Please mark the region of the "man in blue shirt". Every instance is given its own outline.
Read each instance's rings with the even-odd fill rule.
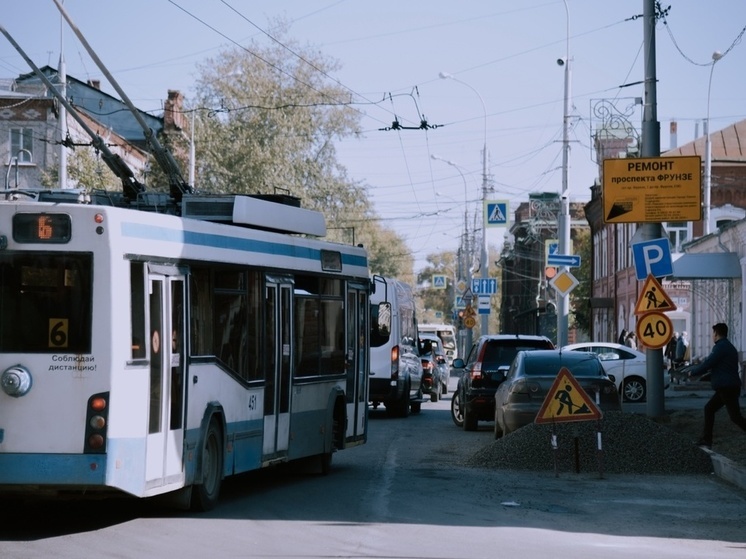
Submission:
[[[714,345],[711,352],[703,362],[693,367],[689,373],[689,377],[698,377],[710,371],[711,375],[710,379],[711,387],[715,392],[704,408],[704,427],[702,436],[696,444],[708,448],[712,446],[714,422],[716,412],[725,406],[731,421],[746,431],[746,419],[741,414],[739,402],[741,383],[738,372],[738,351],[728,339],[728,325],[719,322],[712,327]]]

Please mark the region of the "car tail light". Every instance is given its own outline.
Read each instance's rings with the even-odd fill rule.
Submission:
[[[519,394],[533,396],[537,395],[541,390],[541,388],[539,384],[535,382],[530,382],[521,380],[515,383],[510,389],[510,395]]]
[[[470,371],[470,376],[472,380],[477,380],[482,379],[482,376],[483,378],[481,367],[482,369],[482,364],[480,361],[476,361],[478,362],[475,362],[471,370]]]
[[[399,356],[400,350],[398,345],[392,348],[391,353],[391,380],[397,380],[399,373]]]
[[[89,397],[86,415],[84,450],[87,453],[106,453],[106,441],[108,425],[108,405],[109,393],[100,393]]]

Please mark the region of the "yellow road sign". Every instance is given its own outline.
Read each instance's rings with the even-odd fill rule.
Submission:
[[[637,315],[645,314],[651,312],[664,312],[676,310],[676,306],[672,300],[665,291],[660,283],[652,274],[649,274],[641,291],[634,312]]]
[[[465,327],[470,329],[475,327],[476,323],[476,319],[472,316],[467,316],[464,320],[464,325]]]
[[[601,418],[602,414],[600,410],[566,367],[562,367],[547,395],[535,419],[535,423],[539,424],[543,423],[581,421],[593,420]]]
[[[636,332],[638,340],[646,347],[652,349],[659,349],[665,346],[671,338],[673,333],[673,326],[671,320],[664,314],[660,312],[651,312],[641,316],[638,321],[636,327]]]
[[[604,222],[609,223],[625,223],[683,221],[698,221],[702,219],[701,162],[700,156],[680,156],[664,158],[639,158],[607,159],[603,160],[603,194]]]
[[[549,282],[552,286],[560,295],[564,296],[570,293],[579,283],[576,277],[568,271],[562,271]]]

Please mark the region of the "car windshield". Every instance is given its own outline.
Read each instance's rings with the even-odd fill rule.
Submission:
[[[553,376],[558,374],[561,368],[566,367],[574,377],[590,377],[603,375],[598,360],[590,356],[585,359],[573,359],[569,361],[566,359],[561,359],[556,356],[527,356],[524,362],[524,371],[527,376]]]
[[[483,370],[495,370],[502,366],[510,366],[518,351],[526,350],[547,349],[545,343],[538,343],[529,345],[526,341],[520,340],[498,340],[500,341],[489,342],[485,349],[482,366]]]

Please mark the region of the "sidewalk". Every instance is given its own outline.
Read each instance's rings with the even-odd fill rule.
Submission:
[[[740,464],[709,449],[704,448],[702,449],[710,455],[715,475],[728,482],[733,484],[742,489],[746,490],[746,465]],[[688,382],[690,383],[672,384],[665,390],[665,397],[688,397],[709,398],[713,392],[709,382]],[[741,397],[742,403],[742,408],[746,408],[746,393],[742,393]]]

